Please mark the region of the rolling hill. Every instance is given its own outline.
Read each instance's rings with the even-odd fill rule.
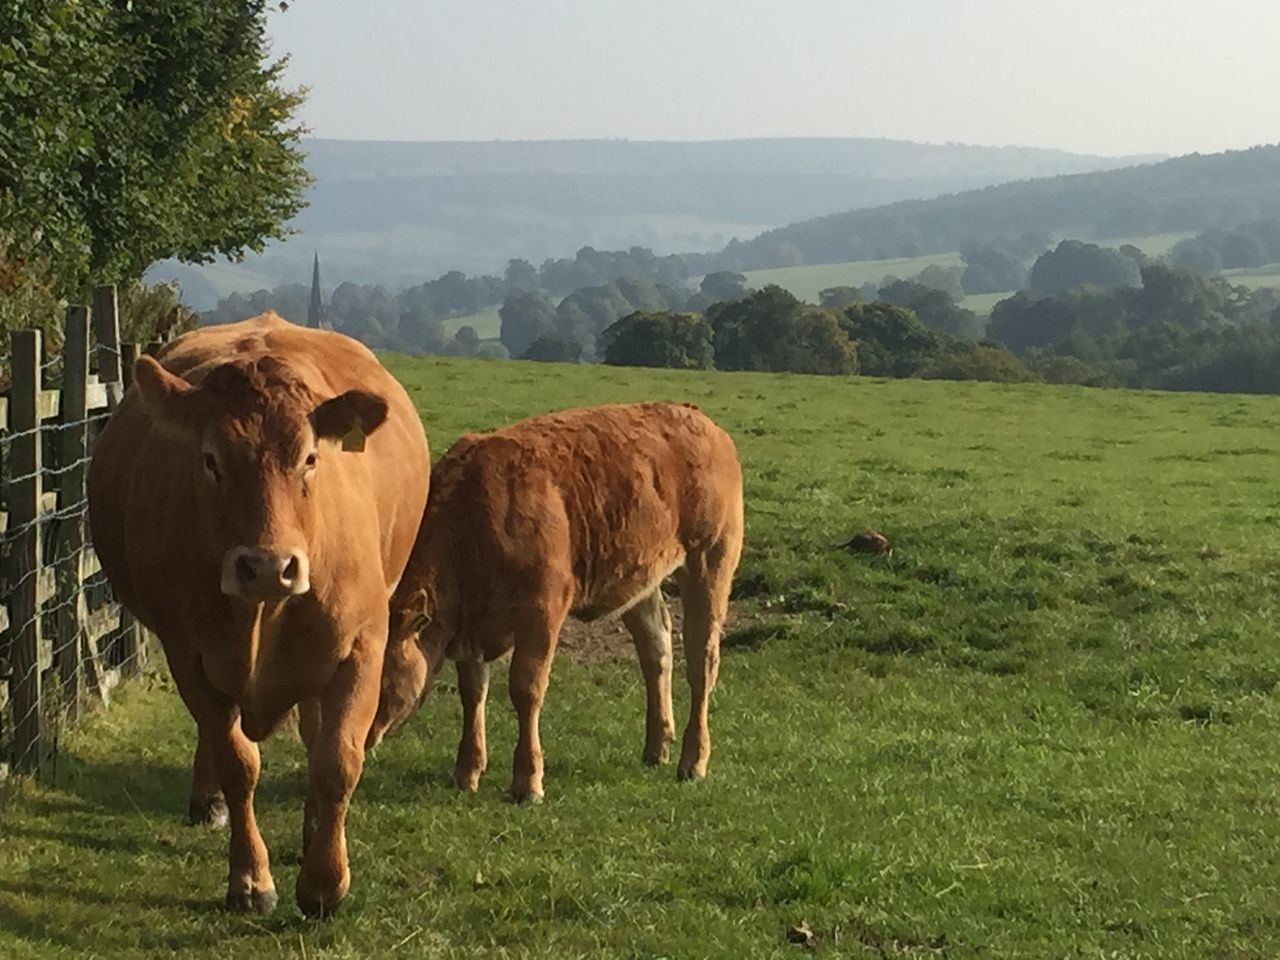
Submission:
[[[309,192],[310,206],[293,222],[299,235],[237,265],[187,269],[168,262],[152,270],[152,277],[181,277],[188,299],[207,301],[234,291],[308,280],[312,254],[319,250],[327,277],[397,287],[418,283],[453,269],[476,273],[500,271],[510,258],[542,259],[570,255],[584,244],[607,250],[645,245],[660,253],[721,249],[731,238],[750,238],[774,226],[840,210],[933,196],[1014,180],[1112,168],[1141,159],[1088,156],[1032,148],[921,144],[877,139],[767,139],[700,142],[578,141],[502,142],[375,142],[314,139],[304,142],[316,182]]]
[[[970,240],[991,240],[1031,232],[1085,239],[1150,235],[1200,230],[1280,214],[1280,144],[1209,155],[1196,154],[1114,170],[1056,176],[1003,184],[926,200],[905,201],[808,220],[766,232],[752,240],[732,243],[713,261],[717,267],[743,270],[917,256],[957,250]]]

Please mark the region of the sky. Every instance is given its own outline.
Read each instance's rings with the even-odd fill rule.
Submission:
[[[1280,140],[1280,0],[932,0],[295,0],[271,18],[273,52],[291,56],[288,79],[311,90],[303,115],[314,136],[348,139],[461,140],[600,138],[695,140],[774,136],[841,136],[1048,147],[1103,155],[1209,153]]]

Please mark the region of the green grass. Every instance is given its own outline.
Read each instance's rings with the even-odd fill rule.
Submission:
[[[1252,290],[1267,288],[1280,290],[1280,265],[1273,264],[1255,268],[1242,268],[1223,271],[1223,276],[1233,284],[1247,287]]]
[[[163,678],[125,688],[111,710],[63,740],[55,783],[23,789],[0,814],[0,953],[1,957],[754,957],[798,956],[784,932],[803,919],[818,936],[820,957],[1263,957],[1280,952],[1280,662],[1275,646],[1280,399],[932,382],[664,372],[499,362],[390,359],[422,408],[437,455],[460,432],[571,404],[642,398],[694,400],[738,438],[748,490],[748,536],[712,719],[714,749],[708,781],[690,786],[641,765],[643,691],[633,662],[557,663],[546,708],[547,803],[531,809],[505,803],[514,725],[500,675],[490,705],[491,768],[477,797],[458,797],[447,784],[460,716],[449,675],[412,724],[370,758],[349,822],[354,889],[340,916],[320,925],[292,911],[303,780],[301,749],[287,741],[269,743],[258,807],[283,905],[267,919],[223,914],[224,836],[183,826],[192,723]],[[842,554],[831,546],[866,526],[886,532],[897,548],[892,560]],[[687,701],[678,669],[677,710]]]
[[[751,271],[745,274],[751,287],[760,287],[773,283],[788,290],[797,297],[808,302],[818,303],[820,290],[838,286],[860,286],[868,282],[879,282],[888,275],[904,278],[912,277],[928,266],[936,264],[945,267],[963,266],[958,252],[917,257],[846,262],[834,264],[776,268]]]
[[[498,305],[480,311],[476,313],[449,319],[444,321],[444,327],[447,334],[452,335],[463,326],[468,325],[472,326],[481,339],[497,339],[500,333],[501,321]]]
[[[928,266],[958,267],[963,265],[959,253],[946,253],[910,258],[856,261],[833,264],[765,269],[745,273],[751,286],[760,287],[769,284],[777,284],[807,302],[818,303],[820,290],[844,285],[859,286],[871,281],[878,282],[888,275],[904,278],[911,278]],[[1190,233],[1168,233],[1136,237],[1128,237],[1091,241],[1110,247],[1132,244],[1151,257],[1164,256],[1178,241],[1194,235]],[[1012,294],[1008,292],[967,296],[962,304],[982,316],[989,315],[994,304]]]

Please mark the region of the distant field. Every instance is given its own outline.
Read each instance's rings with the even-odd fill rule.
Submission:
[[[858,286],[871,281],[879,282],[886,276],[909,278],[930,265],[936,264],[945,267],[963,266],[959,253],[946,253],[919,257],[846,262],[835,264],[766,269],[746,273],[749,283],[758,287],[768,284],[777,284],[803,300],[816,303],[821,289],[843,285]],[[1127,244],[1135,245],[1150,257],[1164,256],[1178,241],[1194,235],[1189,233],[1167,233],[1162,234],[1091,241],[1106,246],[1117,247]],[[1004,293],[973,295],[965,298],[964,305],[980,316],[989,315],[994,304],[1012,294]]]
[[[1237,269],[1224,271],[1223,276],[1232,283],[1254,289],[1271,288],[1280,290],[1280,263],[1256,268]]]
[[[709,779],[693,786],[641,765],[643,690],[632,652],[611,623],[597,629],[612,657],[557,658],[543,716],[548,799],[538,808],[507,804],[514,726],[501,667],[489,698],[490,767],[478,796],[457,796],[449,783],[460,713],[451,669],[413,722],[371,756],[348,818],[353,890],[341,913],[326,923],[305,922],[293,912],[305,765],[299,746],[281,737],[267,743],[258,810],[282,902],[273,916],[248,918],[223,913],[226,835],[183,826],[194,728],[166,678],[122,688],[108,713],[63,739],[53,783],[19,790],[0,811],[0,956],[17,960],[264,957],[794,958],[808,955],[787,942],[786,929],[804,920],[815,933],[818,957],[1255,959],[1280,955],[1280,562],[1277,558],[1280,398],[671,371],[392,357],[387,360],[420,406],[437,457],[457,435],[566,405],[652,398],[695,401],[733,432],[745,467],[748,536],[710,722],[714,746]],[[866,527],[882,530],[897,547],[891,560],[848,554],[833,546]],[[677,722],[688,690],[676,665]]]
[[[746,276],[750,285],[757,287],[773,284],[783,287],[803,300],[817,304],[820,290],[837,286],[860,286],[868,282],[878,282],[888,275],[904,278],[917,274],[927,266],[936,264],[945,267],[961,266],[962,262],[957,252],[918,257],[846,262],[837,264],[776,268],[746,272]]]
[[[995,305],[1001,301],[1013,295],[1015,291],[968,295],[962,301],[963,306],[971,310],[980,317],[986,317],[990,315]]]
[[[1194,232],[1173,232],[1169,233],[1132,237],[1098,239],[1090,241],[1099,245],[1115,248],[1125,245],[1134,245],[1144,252],[1147,256],[1155,258],[1164,256],[1180,241],[1195,236]]]
[[[463,326],[469,325],[473,327],[481,339],[495,339],[499,336],[501,325],[498,305],[469,315],[449,319],[444,321],[444,327],[447,334],[452,335]]]

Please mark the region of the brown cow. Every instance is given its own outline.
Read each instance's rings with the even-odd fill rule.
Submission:
[[[119,598],[162,642],[171,673],[199,729],[192,792],[192,811],[215,820],[222,807],[231,821],[227,906],[266,912],[277,902],[266,848],[255,823],[253,796],[259,773],[259,742],[300,702],[310,772],[303,832],[304,857],[296,888],[297,904],[311,916],[334,911],[350,884],[343,822],[362,768],[365,739],[376,709],[391,597],[411,549],[427,496],[429,455],[421,422],[407,394],[365,347],[339,334],[299,327],[269,313],[240,323],[205,328],[183,335],[158,356],[138,359],[133,386],[99,438],[89,477],[89,507],[94,547]]]
[[[392,637],[384,669],[383,693],[369,743],[404,721],[420,702],[446,654],[457,666],[465,722],[454,774],[457,787],[474,792],[486,763],[484,714],[489,662],[511,650],[510,695],[520,723],[510,792],[516,800],[539,799],[543,792],[543,763],[537,724],[559,631],[568,614],[586,620],[619,612],[635,643],[647,687],[646,763],[664,763],[674,731],[671,700],[671,621],[659,586],[669,574],[675,574],[684,606],[684,638],[692,703],[677,773],[683,779],[704,776],[709,758],[708,697],[717,679],[720,636],[744,534],[741,469],[732,439],[700,411],[687,405],[652,403],[572,410],[530,419],[490,434],[463,436],[434,468],[431,495],[414,550],[391,605]]]

